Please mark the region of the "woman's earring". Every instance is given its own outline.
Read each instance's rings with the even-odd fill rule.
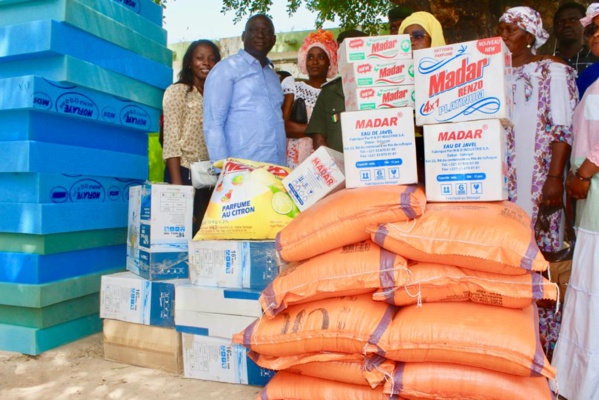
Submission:
[[[531,44],[529,42],[529,45],[528,43],[526,47],[529,49],[531,48]]]

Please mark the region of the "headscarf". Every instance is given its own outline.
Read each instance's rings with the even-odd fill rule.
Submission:
[[[337,75],[338,67],[337,55],[338,45],[331,32],[320,29],[315,32],[310,33],[305,39],[301,47],[298,52],[298,67],[301,72],[306,75],[308,74],[306,63],[307,55],[310,49],[314,47],[320,48],[327,54],[330,63],[330,67],[327,73],[327,78],[329,79],[333,78]]]
[[[588,26],[592,22],[595,17],[599,15],[599,3],[593,3],[588,6],[586,13],[586,16],[581,19],[580,20],[580,21],[583,26],[584,27]]]
[[[535,41],[533,46],[532,53],[536,55],[536,50],[544,44],[550,36],[543,28],[542,20],[540,14],[535,10],[529,7],[523,6],[509,8],[500,18],[499,21],[516,25],[517,26],[535,37]]]
[[[431,38],[431,47],[444,46],[446,43],[444,38],[442,26],[438,20],[430,13],[420,11],[418,12],[414,12],[403,21],[399,29],[399,33],[402,34],[408,26],[415,24],[421,25]]]

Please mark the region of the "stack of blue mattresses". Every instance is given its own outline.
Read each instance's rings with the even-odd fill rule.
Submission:
[[[166,48],[166,31],[162,29],[162,8],[149,0],[0,0],[0,349],[34,355],[102,330],[99,314],[100,276],[125,270],[128,196],[128,187],[144,182],[148,175],[147,132],[157,132],[163,92],[172,81],[172,52]]]

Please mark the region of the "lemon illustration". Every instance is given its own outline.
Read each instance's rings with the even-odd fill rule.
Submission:
[[[286,193],[282,192],[277,192],[273,194],[271,204],[274,210],[279,214],[285,215],[289,213],[293,210],[294,204],[290,197]]]

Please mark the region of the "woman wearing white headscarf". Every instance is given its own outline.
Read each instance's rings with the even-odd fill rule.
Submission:
[[[508,158],[509,192],[510,199],[523,208],[535,223],[541,204],[556,211],[549,218],[550,228],[537,240],[542,251],[555,251],[561,248],[560,232],[561,216],[560,208],[563,204],[564,192],[564,173],[573,138],[572,131],[572,114],[578,98],[574,70],[557,57],[536,55],[536,49],[543,45],[549,36],[543,28],[541,17],[538,12],[528,7],[514,7],[505,12],[499,20],[498,32],[512,53],[514,88],[514,106],[513,128],[508,128]]]

